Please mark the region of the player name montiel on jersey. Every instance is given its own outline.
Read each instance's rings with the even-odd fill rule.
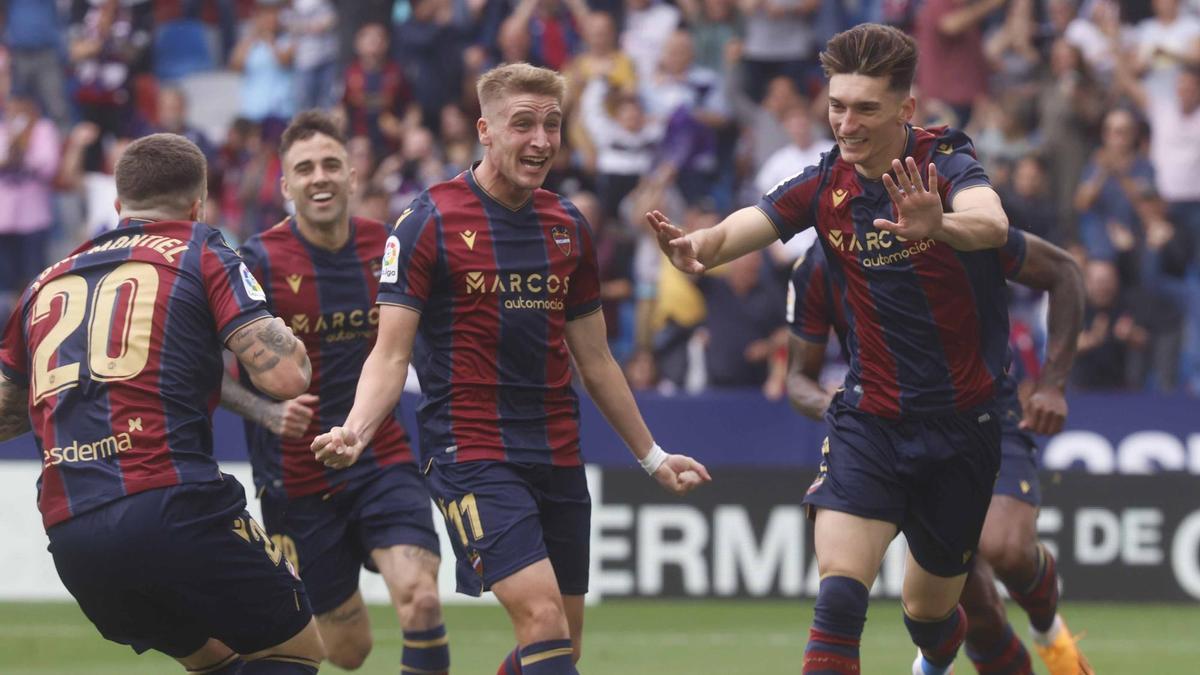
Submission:
[[[5,331],[0,366],[6,378],[29,383],[32,429],[44,464],[39,486],[39,505],[46,528],[124,496],[159,487],[221,479],[212,452],[211,414],[219,399],[223,342],[237,329],[251,321],[269,316],[260,287],[219,232],[202,223],[133,220],[83,245],[70,256],[46,269],[24,294]]]
[[[1008,321],[1003,270],[996,249],[963,253],[930,238],[910,242],[873,226],[875,218],[897,219],[894,206],[881,181],[865,178],[840,157],[836,145],[818,164],[779,184],[761,199],[758,206],[773,223],[784,241],[807,227],[815,227],[828,260],[830,278],[845,291],[847,321],[853,338],[848,344],[850,367],[844,400],[860,410],[884,417],[941,414],[969,409],[992,398],[1005,367]],[[910,126],[904,156],[912,156],[921,168],[933,161],[940,177],[939,189],[945,212],[959,190],[990,184],[966,135],[943,127],[927,130]]]
[[[566,321],[600,310],[596,255],[589,226],[572,204],[552,192],[538,189],[524,206],[512,211],[489,195],[468,170],[454,179],[437,185],[422,193],[400,217],[385,248],[379,303],[401,305],[422,312],[415,361],[424,394],[419,412],[422,461],[449,462],[501,460],[562,465],[580,465],[577,397],[573,390],[565,332]]]
[[[413,461],[409,439],[401,424],[399,407],[380,427],[371,444],[352,467],[330,470],[315,459],[309,445],[320,431],[343,424],[352,406],[359,375],[378,334],[379,310],[375,304],[387,227],[378,221],[352,217],[348,242],[340,251],[330,251],[313,245],[304,238],[293,219],[289,218],[244,243],[241,252],[249,268],[266,290],[270,307],[304,341],[312,366],[312,379],[308,392],[319,397],[318,407],[302,439],[283,439],[251,421],[244,423],[256,487],[282,491],[288,498],[323,492],[352,479],[375,472],[382,466]],[[243,373],[242,384],[252,386]]]
[[[830,328],[834,330],[844,350],[854,337],[847,321],[843,290],[839,285],[832,283],[827,271],[827,263],[824,250],[821,246],[813,246],[793,270],[789,283],[787,320],[792,333],[807,341],[822,344],[827,341]],[[1007,368],[997,385],[996,401],[1002,418],[1001,422],[1004,433],[1019,433],[1028,436],[1032,445],[1033,438],[1018,428],[1023,414],[1017,394],[1017,383]],[[1015,279],[1022,267],[1027,249],[1024,232],[1010,226],[1006,245],[996,250],[1006,279]]]

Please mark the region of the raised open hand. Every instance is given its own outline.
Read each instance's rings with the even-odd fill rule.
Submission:
[[[892,164],[896,179],[889,174],[883,174],[882,181],[896,207],[897,220],[877,219],[872,224],[877,228],[889,231],[908,240],[920,240],[929,237],[941,228],[943,211],[938,185],[938,173],[932,161],[928,166],[928,183],[923,182],[916,162],[910,155],[904,163],[897,159]]]

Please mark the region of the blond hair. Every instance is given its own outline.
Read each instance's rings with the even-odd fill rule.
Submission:
[[[535,66],[522,62],[497,66],[481,75],[477,81],[476,88],[481,108],[485,109],[500,100],[514,94],[530,94],[554,97],[561,106],[565,92],[565,80],[562,75],[550,69]]]

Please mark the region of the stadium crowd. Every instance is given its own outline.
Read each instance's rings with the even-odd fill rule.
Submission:
[[[1071,385],[1074,390],[1200,390],[1200,166],[1200,2],[1175,0],[675,0],[0,0],[3,42],[0,61],[0,306],[6,312],[26,283],[51,261],[115,222],[113,166],[130,140],[155,131],[179,132],[197,143],[209,160],[207,219],[234,244],[279,222],[289,211],[279,188],[278,140],[290,116],[311,106],[333,110],[345,126],[359,183],[353,213],[392,223],[422,189],[465,170],[477,159],[475,78],[498,63],[524,61],[561,70],[569,81],[563,147],[547,185],[577,203],[595,229],[610,342],[636,389],[699,391],[707,387],[760,387],[768,397],[782,397],[786,367],[785,295],[789,269],[813,241],[812,233],[693,280],[665,263],[641,214],[658,207],[687,229],[707,228],[813,162],[832,146],[817,50],[833,34],[863,20],[897,25],[916,36],[920,47],[918,123],[964,127],[998,190],[1011,223],[1072,250],[1086,273],[1087,309]],[[1010,306],[1014,365],[1032,377],[1044,342],[1043,298],[1015,288]]]

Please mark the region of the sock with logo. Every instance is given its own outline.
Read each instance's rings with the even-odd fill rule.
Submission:
[[[497,671],[496,675],[523,675],[520,663],[519,647],[516,647],[507,655]]]
[[[968,643],[966,647],[967,654],[980,675],[1033,675],[1030,654],[1015,633],[1011,625],[1006,622],[1004,632],[1000,640],[985,647]]]
[[[832,675],[855,674],[860,673],[859,645],[866,618],[869,589],[857,580],[842,576],[829,576],[821,580],[814,610],[814,619],[803,657],[803,673],[811,675]]]

